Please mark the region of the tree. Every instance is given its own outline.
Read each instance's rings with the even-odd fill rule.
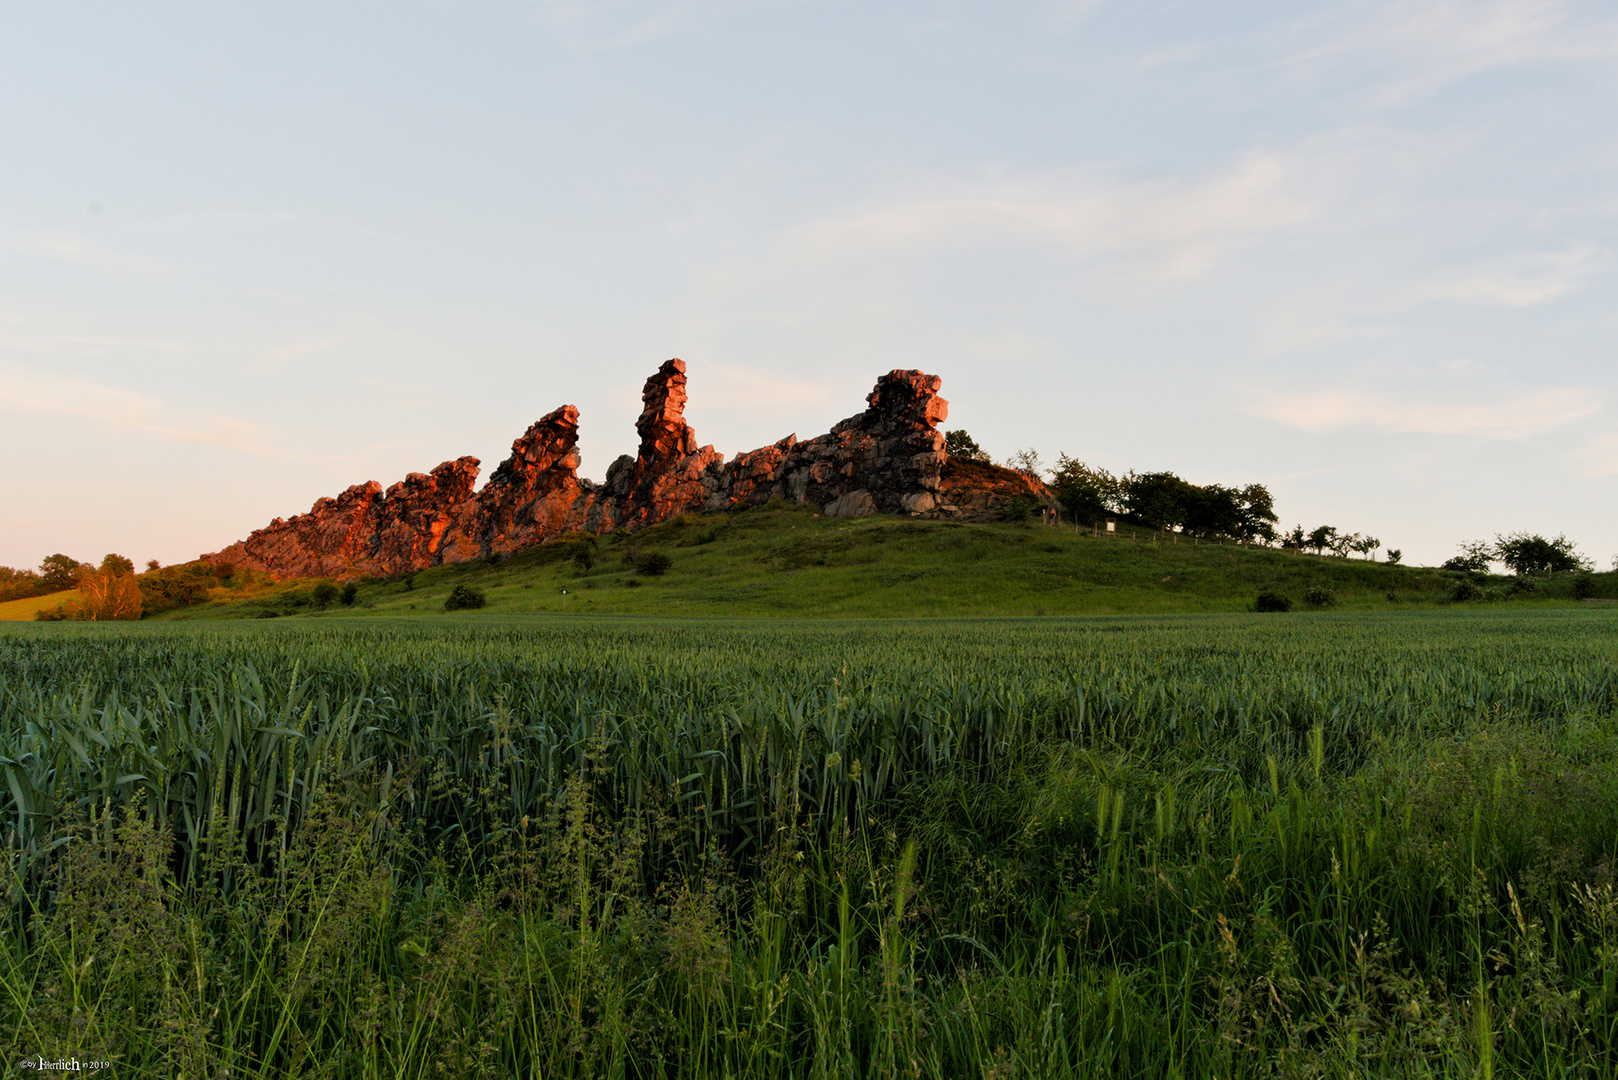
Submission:
[[[1143,521],[1160,528],[1170,529],[1185,523],[1197,496],[1197,488],[1170,472],[1158,472],[1139,474],[1131,472],[1123,483],[1123,506],[1126,512]]]
[[[1389,549],[1387,553],[1387,562],[1391,565],[1398,565],[1402,559],[1402,549]]]
[[[1381,546],[1380,540],[1374,537],[1368,536],[1360,537],[1356,534],[1354,542],[1350,545],[1352,550],[1365,555],[1368,559],[1372,558],[1372,553]]]
[[[153,559],[149,559],[146,564],[146,572],[154,572],[161,569],[161,563],[155,558]]]
[[[948,457],[977,461],[988,461],[988,456],[970,435],[964,430],[945,431],[945,451]]]
[[[1495,558],[1494,546],[1484,541],[1473,541],[1460,544],[1460,554],[1452,557],[1441,564],[1441,569],[1457,571],[1488,573],[1490,561]]]
[[[1498,536],[1492,552],[1495,559],[1503,563],[1520,576],[1547,574],[1558,572],[1593,569],[1593,563],[1579,554],[1571,541],[1561,535],[1550,541],[1539,535],[1520,533]]]
[[[340,592],[336,584],[330,581],[321,581],[314,587],[312,595],[313,601],[318,608],[324,609],[339,598]]]
[[[142,610],[142,598],[138,584],[130,572],[118,573],[119,563],[110,562],[117,556],[108,556],[102,568],[84,572],[79,581],[80,607],[83,618],[93,621],[135,620],[140,617]],[[123,560],[131,572],[133,565]]]
[[[1071,521],[1078,523],[1094,523],[1121,510],[1122,482],[1104,469],[1093,469],[1078,460],[1060,453],[1048,488]]]
[[[1302,550],[1308,546],[1308,539],[1302,528],[1301,524],[1296,524],[1292,530],[1281,538],[1281,547],[1285,549]]]
[[[1327,548],[1334,545],[1337,535],[1337,529],[1331,526],[1323,525],[1317,527],[1308,534],[1305,540],[1305,546],[1319,555]]]
[[[123,576],[134,572],[134,564],[129,558],[113,553],[109,553],[103,559],[99,569],[103,572],[109,572],[116,576]]]
[[[1040,456],[1036,450],[1028,448],[1016,452],[1009,460],[1006,466],[1034,479],[1039,479],[1042,472],[1042,464]]]
[[[80,563],[65,554],[58,553],[46,557],[42,562],[40,569],[41,583],[51,592],[74,588],[78,583],[80,574]]]
[[[344,607],[351,607],[356,603],[358,592],[358,584],[350,580],[343,588],[338,599]]]

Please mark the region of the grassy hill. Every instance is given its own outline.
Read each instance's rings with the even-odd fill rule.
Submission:
[[[41,596],[9,601],[0,602],[0,621],[22,621],[33,620],[38,611],[59,606],[65,602],[78,598],[77,590],[67,590]]]
[[[961,616],[1221,612],[1247,610],[1261,591],[1277,591],[1299,604],[1308,588],[1329,588],[1342,608],[1392,610],[1401,605],[1446,603],[1456,584],[1455,575],[1432,569],[1170,538],[1128,527],[1116,538],[1101,538],[1024,523],[960,523],[879,516],[856,519],[826,518],[812,507],[776,504],[727,514],[689,515],[631,534],[616,534],[594,541],[594,564],[585,570],[575,556],[591,541],[576,538],[537,546],[500,561],[439,567],[391,581],[361,581],[353,608],[332,604],[324,613],[406,616],[440,612],[450,591],[463,582],[485,593],[489,611],[722,616]],[[173,618],[242,617],[314,614],[313,581],[291,581],[247,593],[217,589],[211,603],[170,613]],[[657,576],[638,570],[652,554],[667,557],[669,569]],[[1570,585],[1558,584],[1540,591],[1547,600],[1571,601]],[[1597,575],[1599,595],[1618,592],[1613,574]]]

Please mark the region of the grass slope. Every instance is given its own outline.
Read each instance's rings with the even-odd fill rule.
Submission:
[[[0,602],[0,621],[32,621],[38,611],[56,607],[78,596],[77,590],[73,589],[30,598]]]
[[[451,589],[462,582],[485,592],[492,612],[567,612],[634,615],[908,617],[979,615],[1163,614],[1247,611],[1258,593],[1272,589],[1298,602],[1309,587],[1334,590],[1342,607],[1354,610],[1396,610],[1401,605],[1442,603],[1454,588],[1455,576],[1436,570],[1355,559],[1325,558],[1282,550],[1166,540],[1141,529],[1111,539],[1046,528],[1036,523],[961,523],[878,516],[851,520],[826,518],[810,507],[777,504],[729,514],[689,515],[631,534],[600,538],[593,568],[583,571],[574,556],[585,542],[577,538],[532,547],[504,560],[432,568],[399,580],[362,582],[353,610],[333,606],[328,613],[406,616],[440,612]],[[310,581],[291,581],[247,599],[222,599],[174,614],[176,618],[247,617],[314,613]],[[660,577],[638,574],[634,562],[654,552],[669,557],[671,569]],[[1618,591],[1611,574],[1599,575],[1601,594]]]

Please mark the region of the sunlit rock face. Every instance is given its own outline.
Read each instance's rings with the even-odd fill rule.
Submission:
[[[435,565],[501,556],[536,543],[576,533],[640,528],[687,512],[724,510],[778,499],[815,505],[833,517],[881,513],[928,517],[991,517],[1016,494],[1050,502],[1041,484],[1008,471],[946,475],[944,437],[937,427],[948,415],[939,377],[914,370],[895,370],[879,378],[863,412],[836,424],[829,433],[801,442],[794,435],[727,461],[710,446],[701,446],[683,417],[687,394],[686,364],[676,358],[663,364],[644,385],[638,452],[615,460],[602,485],[578,478],[578,409],[568,404],[546,415],[523,434],[480,492],[475,490],[479,461],[473,456],[444,462],[428,474],[414,473],[385,490],[374,481],[317,501],[307,514],[279,520],[205,559],[268,572],[278,577],[396,575]]]

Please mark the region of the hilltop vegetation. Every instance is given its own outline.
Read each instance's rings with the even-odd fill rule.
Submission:
[[[1568,602],[1575,598],[1573,578],[1548,579],[1530,592],[1512,592],[1508,579],[1312,554],[1295,550],[1212,543],[1124,523],[1114,538],[1041,526],[1040,522],[958,523],[876,516],[856,519],[825,518],[810,507],[772,504],[727,514],[687,515],[637,532],[555,541],[527,548],[503,560],[439,567],[391,580],[360,580],[347,606],[336,589],[322,606],[315,593],[320,582],[307,580],[212,589],[205,604],[174,611],[170,617],[257,617],[355,613],[393,617],[441,612],[452,590],[463,586],[483,593],[488,611],[721,616],[911,616],[1230,612],[1250,610],[1261,593],[1278,593],[1305,609],[1309,596],[1325,596],[1331,605],[1359,611],[1451,603],[1459,588],[1469,596]],[[1589,597],[1618,596],[1614,574],[1590,575]],[[664,573],[647,573],[648,565],[662,563]]]

